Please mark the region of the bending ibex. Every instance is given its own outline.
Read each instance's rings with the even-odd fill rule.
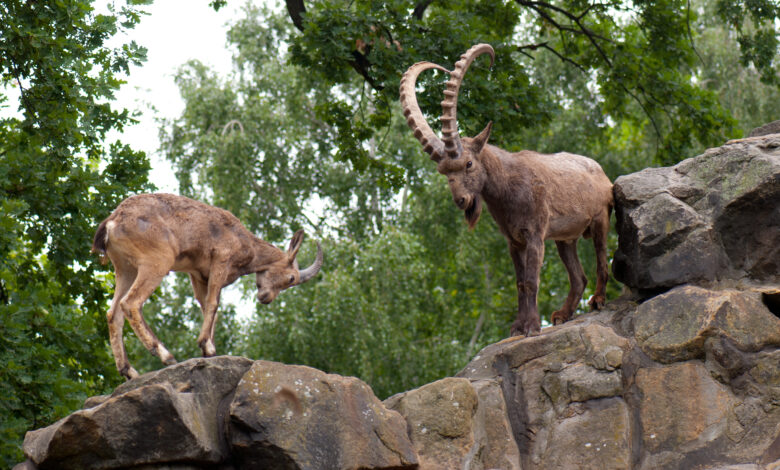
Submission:
[[[592,308],[601,308],[605,302],[605,290],[608,274],[606,247],[610,215],[613,206],[612,185],[598,163],[586,157],[567,153],[548,155],[530,151],[510,153],[487,143],[492,123],[474,138],[459,138],[456,114],[458,93],[464,74],[475,58],[484,53],[491,55],[491,67],[495,53],[489,44],[479,44],[468,50],[451,71],[431,62],[421,62],[412,66],[404,73],[400,87],[400,98],[407,121],[423,148],[437,164],[437,171],[446,176],[456,205],[463,211],[470,228],[478,222],[483,200],[503,235],[507,238],[517,277],[518,313],[510,331],[511,336],[539,333],[540,323],[536,302],[540,270],[543,261],[544,240],[553,239],[569,274],[570,291],[562,308],[551,315],[552,323],[559,324],[569,320],[583,294],[587,279],[577,256],[577,242],[580,237],[593,237],[597,258],[597,282],[595,294],[589,302]],[[423,117],[415,96],[415,85],[418,75],[426,69],[437,69],[450,75],[442,103],[442,139],[438,138]]]
[[[216,353],[213,341],[216,313],[221,289],[246,274],[255,273],[259,301],[266,304],[274,300],[281,290],[308,281],[319,272],[324,258],[318,242],[315,263],[300,271],[295,258],[303,240],[304,232],[300,230],[294,233],[287,253],[254,236],[228,211],[180,196],[168,194],[143,194],[127,198],[99,226],[95,235],[92,250],[107,256],[114,266],[116,283],[113,301],[107,315],[111,347],[119,372],[129,380],[139,374],[128,362],[122,335],[125,316],[139,339],[149,351],[168,365],[177,361],[151,331],[142,315],[142,306],[169,271],[188,272],[196,298],[202,309],[204,319],[197,342],[205,357]]]

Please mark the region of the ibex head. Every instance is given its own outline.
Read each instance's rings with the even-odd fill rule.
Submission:
[[[296,257],[304,237],[304,230],[297,230],[293,236],[285,256],[274,262],[266,265],[256,273],[256,283],[258,291],[257,300],[264,304],[270,304],[281,291],[293,286],[304,283],[314,277],[319,271],[323,262],[323,254],[319,242],[317,242],[317,255],[312,265],[302,270],[299,270]]]
[[[425,150],[437,164],[437,171],[446,176],[456,205],[463,211],[471,229],[480,218],[482,203],[480,195],[486,180],[486,172],[480,156],[489,138],[493,123],[488,123],[484,130],[474,138],[459,137],[457,122],[457,100],[460,86],[466,71],[476,57],[485,53],[491,55],[491,67],[495,58],[494,48],[487,44],[478,44],[467,51],[455,65],[454,71],[450,71],[432,62],[420,62],[410,67],[403,75],[400,87],[400,98],[407,123]],[[439,139],[424,119],[416,99],[415,90],[416,79],[421,72],[429,69],[435,69],[448,73],[451,79],[446,83],[445,98],[441,103],[443,111],[441,118],[443,138]]]

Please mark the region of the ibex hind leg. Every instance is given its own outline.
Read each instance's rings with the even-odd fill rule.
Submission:
[[[561,309],[552,313],[551,318],[551,322],[555,325],[561,324],[570,320],[581,299],[587,283],[587,278],[577,255],[577,240],[571,241],[556,241],[556,246],[567,271],[570,284],[570,289],[567,297]]]
[[[158,356],[165,365],[171,365],[176,363],[175,359],[159,340],[146,323],[142,313],[143,304],[160,284],[167,271],[161,273],[153,268],[145,266],[139,266],[137,275],[128,293],[120,302],[120,306],[126,315],[127,319],[140,341],[152,354]]]
[[[110,342],[117,369],[126,379],[136,378],[139,374],[129,363],[123,339],[124,313],[120,305],[120,300],[124,297],[131,286],[137,274],[135,268],[128,266],[124,266],[120,267],[115,265],[116,274],[115,277],[115,294],[110,308],[107,315]]]
[[[603,214],[594,221],[591,227],[593,234],[593,241],[596,255],[597,267],[597,281],[594,295],[588,303],[592,310],[602,309],[606,302],[606,286],[608,279],[607,243],[610,221],[610,215],[611,209],[606,209]]]

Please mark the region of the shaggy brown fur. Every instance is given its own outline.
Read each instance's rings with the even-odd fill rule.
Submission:
[[[175,360],[147,325],[142,315],[142,305],[170,271],[187,272],[205,318],[197,341],[205,356],[212,356],[216,353],[213,340],[220,290],[245,274],[256,273],[259,302],[267,304],[274,300],[280,291],[311,279],[322,266],[322,252],[318,244],[317,258],[311,267],[300,271],[295,258],[305,235],[302,230],[295,232],[287,253],[254,236],[229,212],[185,197],[168,194],[143,194],[127,198],[98,226],[91,250],[110,259],[115,269],[116,277],[115,296],[107,315],[111,345],[118,370],[129,380],[139,374],[128,362],[122,336],[125,316],[139,339],[149,351],[167,364],[174,364]]]
[[[613,206],[612,185],[600,166],[593,159],[568,153],[548,155],[530,151],[510,153],[487,143],[492,127],[491,122],[477,137],[461,139],[457,133],[456,108],[458,92],[462,79],[471,62],[480,54],[487,53],[493,58],[493,48],[486,44],[481,44],[473,47],[462,56],[451,72],[438,65],[427,62],[418,63],[408,69],[401,81],[401,102],[409,125],[425,150],[437,164],[437,170],[447,177],[455,204],[463,211],[470,228],[478,222],[483,201],[507,240],[517,276],[518,315],[510,330],[511,335],[537,334],[540,330],[540,321],[536,302],[540,272],[544,253],[544,240],[553,239],[569,274],[570,290],[563,307],[551,315],[554,324],[569,321],[581,298],[588,281],[577,256],[577,242],[580,237],[593,238],[597,257],[597,281],[595,293],[588,304],[596,310],[604,305],[608,273],[606,249],[610,215]],[[414,89],[417,76],[423,71],[432,68],[451,74],[443,103],[442,140],[438,138],[425,121],[417,103]]]

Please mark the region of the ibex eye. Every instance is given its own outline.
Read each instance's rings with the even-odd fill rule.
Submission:
[[[289,284],[293,284],[294,282],[294,277],[292,274],[289,279]]]
[[[472,166],[472,161],[468,161],[466,166],[467,168],[471,168]]]

